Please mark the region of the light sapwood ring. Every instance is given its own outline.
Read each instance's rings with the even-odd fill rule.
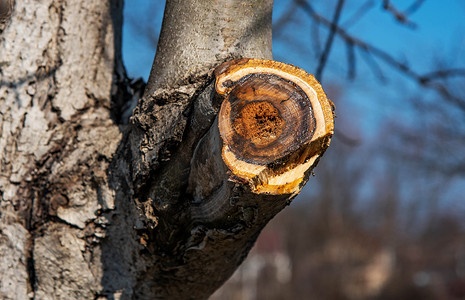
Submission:
[[[236,180],[249,182],[253,192],[258,193],[279,194],[299,192],[306,180],[307,171],[311,170],[329,145],[334,127],[333,113],[334,107],[315,78],[301,69],[287,64],[268,60],[250,59],[239,59],[224,63],[215,69],[215,91],[224,98],[218,118],[218,127],[223,142],[222,158]]]

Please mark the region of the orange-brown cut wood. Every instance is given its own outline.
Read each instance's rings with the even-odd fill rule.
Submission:
[[[281,194],[288,193],[298,193],[308,178],[308,174],[329,145],[333,130],[333,104],[326,96],[320,85],[313,76],[296,67],[274,61],[253,59],[241,59],[228,62],[215,69],[216,83],[216,92],[225,99],[221,107],[218,121],[219,131],[223,143],[222,152],[223,161],[236,178],[249,183],[252,190],[256,193]]]

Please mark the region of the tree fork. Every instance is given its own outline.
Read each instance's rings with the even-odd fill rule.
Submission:
[[[168,0],[158,49],[147,87],[127,126],[125,121],[130,111],[121,112],[128,97],[136,98],[122,68],[120,48],[122,0],[92,2],[55,0],[37,2],[5,0],[0,2],[0,82],[0,212],[0,298],[113,299],[199,299],[207,297],[228,278],[245,256],[266,222],[289,202],[308,178],[308,174],[328,144],[332,129],[331,103],[324,101],[324,94],[310,76],[295,68],[278,63],[253,59],[236,60],[222,65],[212,73],[215,66],[229,60],[245,57],[271,60],[271,0],[248,2],[237,0]],[[318,112],[319,104],[323,107],[323,119]]]
[[[250,59],[239,59],[224,63],[215,69],[213,81],[194,99],[194,108],[184,136],[184,141],[163,169],[151,182],[145,201],[140,201],[139,207],[152,226],[152,230],[143,230],[145,247],[153,255],[161,257],[148,272],[155,276],[154,286],[141,294],[155,293],[159,298],[200,299],[208,297],[229,277],[246,256],[263,227],[299,193],[319,159],[329,145],[333,130],[333,106],[314,77],[296,67],[268,60]]]
[[[245,257],[265,224],[291,201],[308,179],[310,172],[328,145],[333,129],[332,105],[314,78],[300,69],[271,60],[271,21],[272,1],[266,0],[247,3],[237,0],[228,1],[226,9],[215,0],[167,1],[158,49],[144,95],[135,109],[110,171],[118,210],[113,216],[113,225],[103,246],[105,273],[102,281],[106,291],[123,290],[125,295],[139,299],[203,299],[208,297],[230,276]]]

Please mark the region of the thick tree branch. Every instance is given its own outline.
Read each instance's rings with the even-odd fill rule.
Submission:
[[[251,57],[267,59],[272,59],[271,46],[271,17],[273,0],[266,0],[247,2],[236,0],[225,2],[209,0],[198,1],[170,0],[166,4],[161,33],[154,62],[145,95],[152,94],[156,89],[179,86],[188,79],[203,75],[206,70],[212,70],[220,61],[241,57]]]
[[[271,46],[271,28],[272,0],[265,0],[248,3],[238,0],[230,1],[226,6],[213,0],[205,1],[190,0],[186,1],[172,0],[167,1],[158,48],[144,95],[134,113],[131,139],[141,146],[142,151],[134,148],[130,180],[138,189],[147,183],[147,176],[157,168],[160,162],[171,158],[172,150],[181,140],[194,99],[202,91],[214,67],[218,64],[231,58],[250,57],[265,59],[272,59]]]
[[[242,59],[226,63],[216,68],[213,82],[197,98],[194,105],[195,109],[183,142],[177,152],[147,189],[145,203],[140,207],[149,220],[157,220],[152,224],[153,230],[146,231],[147,250],[153,255],[164,255],[150,271],[157,278],[155,290],[159,297],[168,297],[167,291],[180,298],[205,298],[224,282],[244,259],[261,230],[272,217],[287,205],[307,181],[312,170],[329,144],[333,131],[333,108],[317,81],[312,76],[297,68],[268,60]],[[206,127],[215,117],[219,109],[219,114],[211,126]],[[207,133],[200,139],[199,134],[207,129]],[[212,263],[221,260],[225,263]]]

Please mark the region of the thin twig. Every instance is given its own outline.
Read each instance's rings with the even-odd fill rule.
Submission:
[[[456,77],[465,77],[465,69],[440,69],[442,70],[437,70],[420,76],[420,80],[425,83],[432,80],[445,78]]]
[[[288,8],[279,18],[276,22],[274,22],[272,30],[273,34],[273,35],[278,34],[280,34],[285,25],[291,21],[295,15],[295,11],[296,11],[298,7],[296,3],[292,3],[292,4],[288,6]]]
[[[369,11],[371,9],[374,7],[374,0],[369,0],[364,3],[357,9],[355,13],[352,14],[345,22],[341,24],[341,26],[347,28],[351,26],[357,22],[365,16]]]
[[[340,140],[343,143],[351,147],[355,147],[360,145],[362,141],[358,138],[354,138],[345,134],[344,132],[337,129],[335,129],[335,133],[334,136],[335,138]]]
[[[408,19],[407,14],[404,13],[406,12],[402,12],[395,7],[390,1],[391,0],[383,0],[383,8],[387,11],[399,22],[411,28],[415,28],[416,24]]]
[[[425,1],[426,0],[417,0],[408,7],[404,12],[404,14],[409,15],[410,15],[417,11]]]
[[[370,52],[365,49],[362,49],[361,54],[368,66],[376,77],[380,80],[381,83],[386,83],[387,80],[383,73],[382,69],[376,61],[372,56]]]
[[[349,43],[346,43],[347,56],[348,74],[348,78],[351,80],[355,78],[356,76],[356,58],[354,50],[354,45]]]
[[[320,35],[320,24],[319,22],[313,21],[311,25],[311,29],[310,31],[311,33],[312,43],[315,55],[315,59],[317,59],[321,56],[322,52],[322,49]]]
[[[321,83],[322,79],[323,71],[330,53],[335,34],[337,29],[339,20],[342,10],[344,2],[344,0],[339,0],[337,4],[334,16],[332,22],[331,21],[330,31],[327,38],[324,50],[321,55],[320,58],[319,62],[315,75],[315,76]]]

